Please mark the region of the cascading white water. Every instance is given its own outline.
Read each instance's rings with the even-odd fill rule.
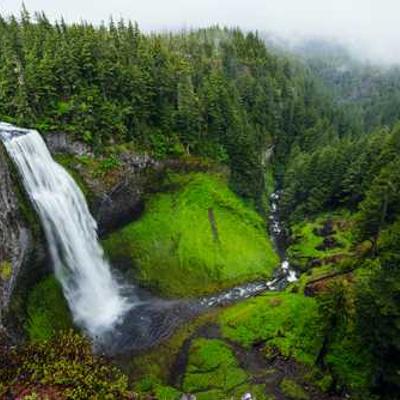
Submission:
[[[121,294],[121,288],[112,276],[110,267],[105,258],[97,237],[97,225],[90,213],[82,192],[66,170],[53,160],[43,139],[37,131],[21,129],[5,123],[0,123],[0,137],[20,173],[25,188],[41,220],[48,243],[56,276],[60,282],[76,323],[83,327],[93,336],[99,335],[112,328],[129,308],[128,302]]]
[[[278,203],[280,198],[281,192],[277,191],[272,193],[270,197],[271,211],[270,217],[271,226],[270,231],[276,247],[282,259],[280,267],[281,272],[284,276],[286,281],[290,283],[294,282],[298,280],[296,272],[292,269],[289,262],[284,253],[285,253],[280,243],[280,238],[282,234],[282,229],[279,212]],[[276,284],[280,281],[276,278],[267,283],[269,289],[276,289]]]

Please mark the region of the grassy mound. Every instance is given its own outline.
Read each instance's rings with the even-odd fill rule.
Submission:
[[[65,299],[63,295],[61,287],[55,277],[52,275],[47,277],[37,284],[31,291],[28,297],[27,310],[28,320],[26,325],[26,329],[31,340],[36,341],[40,341],[47,340],[55,336],[57,332],[69,330],[72,326],[71,316]]]
[[[202,338],[193,341],[189,355],[189,360],[183,382],[183,391],[189,393],[195,393],[198,400],[225,399],[241,399],[244,394],[250,392],[258,399],[265,399],[264,394],[265,389],[263,385],[248,385],[249,375],[241,368],[232,351],[227,344],[220,340],[215,339],[211,340]]]
[[[318,323],[318,307],[315,299],[306,297],[300,294],[283,292],[281,293],[267,293],[224,310],[220,316],[220,320],[223,336],[238,343],[247,348],[259,342],[265,342],[267,349],[277,348],[281,354],[292,357],[298,361],[313,366],[322,344],[321,332]]]
[[[213,292],[238,283],[269,277],[278,262],[278,258],[266,234],[262,218],[229,190],[225,182],[219,177],[199,173],[186,175],[171,175],[169,185],[170,191],[152,196],[147,205],[145,215],[138,221],[111,235],[104,243],[105,248],[112,260],[129,258],[135,267],[136,277],[142,284],[155,288],[164,295],[191,296]]]

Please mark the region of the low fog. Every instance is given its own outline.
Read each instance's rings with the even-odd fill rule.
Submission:
[[[84,20],[95,23],[108,20],[111,15],[117,19],[122,18],[136,20],[144,31],[186,29],[218,24],[272,33],[292,42],[298,42],[309,37],[339,41],[346,45],[364,58],[376,63],[400,63],[400,26],[399,22],[400,4],[399,0],[233,0],[112,0],[25,0],[25,7],[31,11],[43,10],[51,19],[58,19],[62,16],[69,22]],[[4,15],[20,12],[22,2],[14,0],[0,0],[0,12]]]

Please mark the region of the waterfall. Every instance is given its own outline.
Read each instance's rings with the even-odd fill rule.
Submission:
[[[80,189],[64,168],[54,161],[43,139],[37,131],[21,129],[5,123],[0,123],[0,138],[22,177],[23,184],[40,218],[47,240],[55,274],[61,285],[76,323],[86,329],[91,336],[101,335],[113,327],[130,307],[127,300],[121,295],[121,288],[113,277],[108,263],[105,258],[97,237],[97,225],[90,213],[85,199]]]

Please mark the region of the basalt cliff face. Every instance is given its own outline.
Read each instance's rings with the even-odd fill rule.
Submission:
[[[33,283],[45,268],[46,251],[42,245],[41,232],[35,216],[19,188],[16,176],[12,165],[3,146],[0,143],[0,326],[8,325],[7,320],[7,315],[16,310],[20,305],[19,299],[13,302],[13,295],[17,293],[22,296],[28,283]],[[18,315],[13,316],[13,325],[18,323]]]
[[[157,179],[157,172],[161,173],[162,165],[146,154],[138,154],[130,151],[122,152],[113,158],[116,165],[108,171],[101,170],[101,162],[106,158],[101,156],[95,157],[92,148],[85,143],[71,139],[68,134],[60,132],[46,135],[45,139],[48,147],[54,157],[68,157],[68,163],[60,162],[69,170],[82,186],[86,196],[91,212],[98,224],[99,234],[103,236],[119,228],[141,214],[143,210],[143,196],[149,186],[149,182]]]

